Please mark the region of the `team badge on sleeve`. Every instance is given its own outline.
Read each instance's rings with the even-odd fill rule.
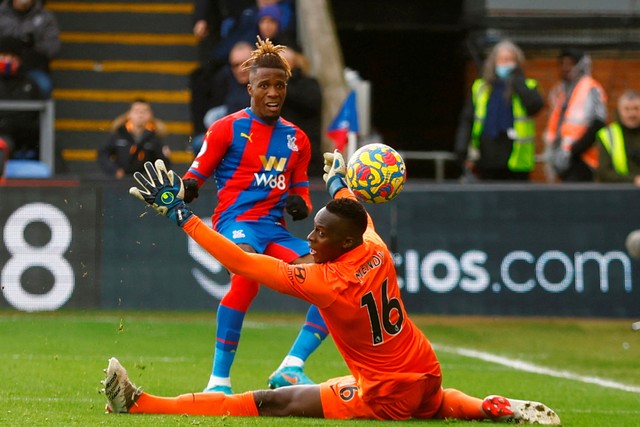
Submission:
[[[304,283],[306,279],[307,273],[305,268],[301,266],[289,265],[287,271],[288,275],[288,279],[293,283],[302,284]]]

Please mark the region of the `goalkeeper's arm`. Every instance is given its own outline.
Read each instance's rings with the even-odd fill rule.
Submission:
[[[346,165],[343,157],[339,150],[335,149],[334,152],[327,152],[323,154],[324,162],[324,173],[323,178],[326,184],[326,187],[332,198],[350,198],[357,200],[355,196],[351,191],[348,186],[345,178],[346,174]]]
[[[231,272],[264,284],[269,287],[281,292],[287,289],[282,271],[288,264],[270,256],[245,252],[237,245],[204,223],[195,214],[185,222],[182,228],[191,238],[215,258]]]
[[[357,199],[348,186],[345,178],[346,174],[346,165],[343,157],[339,150],[334,150],[333,153],[327,152],[323,154],[325,164],[324,169],[325,172],[323,176],[327,188],[332,198],[350,198],[357,201]],[[375,228],[371,217],[367,211],[368,223],[368,227],[372,230]]]
[[[139,186],[130,188],[129,192],[137,198],[144,201],[152,207],[159,213],[178,225],[199,244],[227,268],[231,272],[262,283],[279,291],[285,290],[286,275],[283,271],[287,264],[275,258],[263,255],[247,253],[234,243],[204,224],[190,209],[184,202],[184,186],[181,179],[172,171],[168,171],[162,160],[156,160],[155,165],[147,161],[144,166],[146,175],[138,172],[133,175]]]
[[[323,180],[325,181],[327,190],[333,199],[336,195],[341,189],[348,188],[345,177],[346,175],[346,167],[344,159],[340,151],[336,149],[334,152],[327,152],[323,154],[324,162],[324,168]]]

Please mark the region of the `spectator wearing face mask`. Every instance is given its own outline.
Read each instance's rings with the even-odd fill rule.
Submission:
[[[538,90],[537,81],[525,77],[523,69],[524,55],[521,49],[511,41],[505,40],[495,45],[485,62],[481,78],[473,81],[471,98],[462,112],[456,138],[456,151],[465,174],[483,181],[528,181],[530,173],[535,168],[535,124],[532,117],[542,109],[544,102]]]
[[[5,162],[10,158],[36,159],[38,154],[39,136],[39,113],[35,111],[10,111],[0,110],[0,177],[4,169]],[[35,81],[25,74],[22,65],[22,46],[20,40],[12,37],[0,37],[0,100],[37,100],[43,97]]]

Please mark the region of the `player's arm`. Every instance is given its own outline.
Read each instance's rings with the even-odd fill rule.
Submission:
[[[300,143],[300,153],[297,163],[293,165],[291,177],[291,182],[289,186],[289,194],[286,201],[286,210],[292,217],[293,221],[301,220],[307,217],[312,210],[312,205],[310,197],[308,173],[308,169],[311,156],[310,144],[307,137],[303,132],[299,131]]]
[[[321,307],[326,307],[335,300],[335,295],[325,283],[331,283],[336,279],[327,279],[321,266],[315,264],[293,265],[267,255],[245,252],[237,245],[202,222],[197,216],[193,215],[182,227],[184,231],[231,272],[248,278],[260,283],[278,292],[296,297]]]
[[[246,252],[237,245],[226,238],[201,221],[195,214],[182,225],[183,231],[204,249],[214,257],[232,273],[237,274],[264,284],[273,289],[283,292],[286,287],[286,278],[283,274],[284,268],[287,264],[278,259],[265,255]]]
[[[237,245],[202,222],[198,216],[194,215],[182,225],[184,231],[231,272],[256,281],[278,292],[296,297],[321,307],[325,307],[335,300],[335,295],[325,283],[331,283],[336,279],[327,279],[319,265],[312,264],[298,265],[292,265],[267,255],[246,252]]]
[[[184,201],[189,204],[199,196],[199,189],[204,183],[213,173],[219,164],[225,153],[231,141],[231,128],[228,121],[215,122],[210,128],[205,135],[203,145],[205,149],[201,151],[194,160],[182,179],[185,187]]]
[[[323,154],[324,162],[325,162],[323,179],[332,198],[350,198],[357,201],[357,199],[353,193],[349,188],[346,181],[346,164],[342,155],[339,150],[335,149],[333,153],[327,152]],[[367,213],[367,218],[368,224],[367,231],[374,231],[374,225],[371,216]]]

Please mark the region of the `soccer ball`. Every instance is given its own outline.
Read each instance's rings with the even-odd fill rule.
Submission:
[[[404,162],[399,153],[389,146],[379,143],[372,143],[359,148],[350,158],[347,164],[347,182],[351,190],[359,201],[370,203],[385,203],[396,197],[403,188],[406,178],[406,170]]]

